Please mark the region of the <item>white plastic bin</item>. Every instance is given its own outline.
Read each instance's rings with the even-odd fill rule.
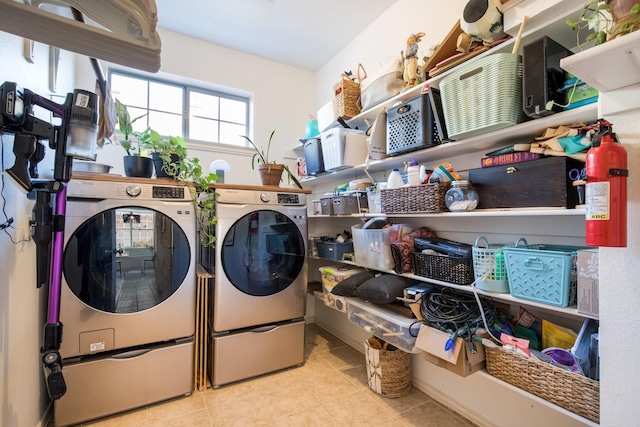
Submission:
[[[322,154],[324,162],[325,170],[339,170],[363,164],[366,160],[368,153],[367,138],[365,133],[357,130],[342,128],[334,128],[321,133]]]

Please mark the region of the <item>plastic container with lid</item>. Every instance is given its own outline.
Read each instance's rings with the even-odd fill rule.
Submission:
[[[460,180],[458,181],[452,181],[450,189],[445,193],[445,204],[448,209],[453,212],[462,212],[471,211],[477,207],[479,199],[477,191],[473,187],[470,181],[464,180]]]
[[[402,177],[398,168],[393,168],[390,174],[389,175],[387,182],[387,189],[396,189],[402,187],[404,184]]]

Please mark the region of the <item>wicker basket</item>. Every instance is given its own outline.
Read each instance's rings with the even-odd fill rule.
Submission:
[[[526,357],[500,347],[487,347],[485,348],[486,358],[486,367],[489,374],[587,419],[599,424],[600,392],[600,386],[599,382],[575,373],[570,372],[547,363]]]
[[[395,189],[386,189],[380,191],[382,213],[435,213],[447,211],[444,199],[445,194],[449,187],[450,183],[425,184],[416,186],[403,187]]]
[[[406,396],[410,393],[412,380],[411,375],[411,354],[391,346],[386,342],[382,345],[382,349],[378,348],[380,342],[377,338],[373,337],[365,341],[365,354],[369,386],[372,390],[381,395],[390,398],[398,398]]]
[[[358,72],[358,76],[355,80],[343,73],[339,82],[334,85],[334,110],[335,116],[347,119],[351,118],[359,114],[361,110],[360,103],[360,79],[361,81],[360,70],[361,65],[359,65]]]

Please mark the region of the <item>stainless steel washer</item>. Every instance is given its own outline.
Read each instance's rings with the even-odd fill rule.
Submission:
[[[68,184],[64,258],[60,316],[64,328],[60,352],[63,359],[67,393],[55,403],[56,425],[73,424],[192,392],[193,386],[193,337],[195,330],[195,250],[196,231],[194,210],[188,189],[178,185],[72,179]]]

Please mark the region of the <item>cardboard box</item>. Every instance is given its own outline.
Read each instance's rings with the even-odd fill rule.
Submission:
[[[577,253],[577,270],[578,274],[577,287],[577,312],[595,316],[599,316],[599,253],[597,248],[580,250]]]
[[[477,371],[484,369],[485,365],[485,357],[484,346],[479,343],[475,343],[476,353],[472,353],[469,348],[468,342],[460,338],[456,339],[454,348],[448,351],[445,350],[445,345],[450,336],[448,333],[423,325],[417,337],[415,347],[423,351],[423,355],[424,359],[432,363],[448,370],[458,375],[465,377]]]

